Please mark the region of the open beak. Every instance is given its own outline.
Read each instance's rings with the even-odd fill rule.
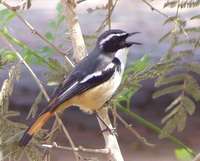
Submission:
[[[128,46],[135,45],[142,45],[142,43],[130,41],[126,41],[126,43]],[[131,32],[133,33],[128,33],[128,37],[127,38],[136,34],[139,34],[141,32]]]

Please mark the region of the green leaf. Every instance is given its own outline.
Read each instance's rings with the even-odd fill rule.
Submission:
[[[144,56],[135,62],[126,69],[125,74],[126,75],[130,74],[131,73],[141,72],[142,71],[147,68],[150,64],[150,59],[148,55],[144,55]]]
[[[200,87],[197,81],[198,80],[195,80],[192,76],[188,75],[187,74],[187,78],[185,82],[185,91],[190,95],[197,101],[200,101]]]
[[[162,124],[166,123],[169,119],[177,113],[180,107],[179,105],[175,107],[174,108],[171,112],[168,112],[170,113],[166,115],[161,121]]]
[[[200,27],[187,27],[189,28],[185,28],[185,32],[190,33],[195,33],[193,32],[198,33],[200,32]]]
[[[167,39],[167,37],[168,39],[171,34],[172,34],[172,30],[169,31],[165,34],[159,39],[159,43],[160,43]]]
[[[186,150],[184,148],[180,148],[175,150],[175,154],[176,158],[180,161],[191,161],[193,158],[194,157],[190,154],[192,153],[190,153]]]
[[[167,87],[163,89],[161,89],[157,91],[153,94],[153,98],[157,98],[164,95],[173,93],[178,92],[183,89],[183,86],[181,85],[172,85],[174,86]]]
[[[174,119],[170,119],[165,125],[160,134],[159,137],[160,138],[162,139],[168,137],[176,128],[176,122],[175,124]]]
[[[200,15],[196,15],[190,18],[192,20],[196,19],[200,19]]]
[[[12,36],[7,29],[7,28],[4,27],[4,28],[0,30],[0,35],[4,36],[9,42],[18,46],[22,48],[22,52],[19,54],[22,54],[23,58],[29,63],[31,63],[41,65],[46,65],[51,68],[54,68],[54,66],[50,65],[52,64],[48,62],[45,57],[41,56],[37,51],[35,51],[28,47],[28,45]]]
[[[43,57],[49,58],[51,55],[52,57],[52,55],[54,52],[55,51],[51,48],[47,46],[45,46],[41,48],[37,51],[42,54]]]
[[[64,23],[65,17],[64,15],[59,15],[61,16],[58,16],[56,24],[57,29],[61,24],[63,21]]]
[[[169,7],[172,8],[176,7],[176,6],[178,2],[177,0],[171,0],[173,1],[168,1],[165,3],[164,4],[163,8]]]
[[[180,102],[182,98],[180,95],[178,98],[177,98],[173,101],[171,103],[165,110],[165,112],[167,112],[173,108],[173,107],[177,106]]]
[[[164,21],[163,25],[165,25],[169,23],[174,22],[177,18],[177,16],[173,16],[168,18]]]
[[[7,40],[16,45],[20,46],[22,48],[26,48],[27,47],[26,44],[21,41],[20,41],[10,34],[7,28],[5,27],[0,30],[0,35],[3,35],[6,39],[7,37]]]
[[[172,16],[172,17],[167,18],[163,24],[164,25],[169,24],[167,23],[172,23],[176,22],[178,24],[182,26],[185,26],[186,22],[181,19],[180,18],[176,16]]]
[[[120,105],[116,107],[118,108],[116,109],[118,109],[125,114],[129,116],[137,122],[149,129],[150,129],[154,132],[161,135],[162,131],[159,127],[155,125],[150,121],[146,120],[142,117],[136,113],[127,108],[123,107],[125,106]],[[196,154],[193,150],[188,147],[175,137],[171,135],[167,135],[167,137],[165,138],[170,139],[168,140],[172,142],[176,145],[183,148],[184,149],[189,153],[192,155],[190,156],[195,156]]]
[[[175,122],[177,125],[177,131],[179,132],[183,131],[183,130],[185,127],[187,118],[187,114],[183,106],[182,106],[174,117],[175,117],[174,120],[175,118]]]
[[[158,79],[155,84],[156,88],[157,87],[168,84],[172,83],[176,83],[182,81],[183,81],[186,76],[186,74],[179,74],[175,75],[166,77],[168,76],[166,76],[158,78]]]
[[[58,3],[57,4],[56,8],[57,14],[62,14],[63,10],[63,6],[60,2]]]
[[[57,27],[57,25],[55,21],[49,21],[48,24],[49,27],[53,28],[53,29]]]
[[[7,9],[1,9],[0,12],[0,26],[2,26],[6,25],[15,17],[15,13]]]
[[[195,111],[196,107],[194,102],[193,101],[193,100],[186,96],[184,96],[181,101],[182,101],[182,103],[185,109],[189,114],[190,115],[192,115]]]
[[[3,61],[10,62],[15,61],[17,58],[16,54],[12,51],[5,49],[0,49],[0,56],[1,56]]]
[[[53,41],[54,39],[54,37],[52,33],[51,32],[47,32],[45,35],[45,36],[49,41]]]
[[[195,73],[199,75],[200,75],[200,64],[197,62],[191,62],[189,63],[183,64],[183,68],[184,68],[188,71],[194,72]]]

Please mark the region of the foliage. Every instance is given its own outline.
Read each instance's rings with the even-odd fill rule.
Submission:
[[[161,138],[165,137],[176,129],[181,132],[185,127],[186,122],[188,115],[192,115],[195,111],[196,105],[200,100],[200,88],[199,84],[197,80],[199,74],[199,62],[191,60],[194,54],[198,52],[199,46],[199,31],[200,26],[198,24],[189,28],[187,24],[194,20],[194,19],[198,19],[198,15],[194,15],[187,20],[182,18],[179,14],[179,8],[197,7],[200,5],[199,1],[176,1],[172,0],[174,1],[169,1],[164,4],[164,7],[176,7],[177,11],[175,16],[169,17],[165,20],[164,25],[170,25],[173,27],[160,39],[160,43],[164,41],[170,42],[170,46],[164,58],[165,61],[172,59],[178,55],[181,55],[180,59],[174,61],[174,65],[173,65],[167,70],[163,72],[156,80],[155,85],[158,89],[153,96],[155,98],[166,95],[176,93],[178,95],[165,110],[166,116],[162,119],[162,123],[165,124],[162,132],[160,136]]]
[[[173,59],[169,61],[163,61],[155,65],[151,65],[150,59],[149,56],[145,55],[143,57],[136,61],[127,68],[124,74],[124,78],[122,86],[122,89],[118,90],[120,91],[112,100],[112,105],[113,107],[117,107],[117,109],[131,117],[138,122],[144,126],[161,135],[163,134],[163,130],[149,121],[148,121],[132,111],[130,101],[131,101],[131,97],[143,86],[140,84],[142,80],[151,79],[160,76],[166,69],[163,67],[167,65],[171,66],[173,66],[168,64],[173,64],[182,57],[181,55],[177,56]],[[194,156],[195,154],[193,150],[184,144],[175,137],[169,134],[165,137],[178,146],[181,147],[191,155]]]
[[[189,152],[184,149],[180,148],[175,150],[175,155],[178,160],[183,161],[191,161],[193,158],[194,157],[190,155],[192,154],[188,153]]]

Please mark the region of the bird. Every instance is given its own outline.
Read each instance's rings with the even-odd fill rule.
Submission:
[[[133,45],[142,45],[138,42],[128,41],[127,39],[132,36],[140,32],[133,32],[129,33],[125,31],[118,29],[111,29],[102,33],[98,38],[95,46],[93,50],[84,58],[77,64],[70,74],[64,78],[63,82],[59,85],[53,96],[51,100],[48,104],[39,115],[27,129],[24,133],[19,142],[19,146],[26,146],[34,135],[40,130],[51,117],[55,115],[56,112],[60,112],[67,108],[74,106],[77,106],[83,111],[91,114],[97,112],[111,98],[118,88],[121,82],[124,70],[126,65],[128,52],[127,53],[127,49]]]

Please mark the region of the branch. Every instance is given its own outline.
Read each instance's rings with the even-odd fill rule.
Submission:
[[[152,11],[154,11],[163,16],[166,18],[168,18],[170,17],[166,14],[162,12],[158,9],[156,8],[152,5],[146,0],[140,0],[142,1],[148,6],[150,7]],[[180,26],[181,29],[188,40],[190,40],[190,38],[188,34],[185,30],[183,26]],[[180,8],[177,8],[176,15],[177,17],[178,13],[178,9]],[[177,21],[175,20],[172,21],[176,24],[177,24]]]
[[[107,131],[103,132],[103,135],[105,142],[106,145],[104,146],[109,149],[110,149],[110,154],[108,156],[111,161],[124,161],[124,160],[121,153],[116,136],[112,134],[111,133],[110,131]],[[97,112],[100,117],[103,118],[103,119],[110,129],[113,129],[113,127],[108,114],[108,107],[105,107],[103,108]],[[106,128],[104,124],[102,124],[102,121],[97,118],[100,125],[101,130],[105,130],[107,127]]]
[[[200,161],[200,153],[199,154],[198,153],[192,161]]]
[[[65,11],[64,13],[68,23],[68,27],[71,38],[73,50],[74,50],[74,57],[76,62],[78,62],[82,59],[87,55],[86,52],[85,42],[84,41],[81,30],[76,13],[75,9],[77,4],[75,0],[61,0],[63,6]]]
[[[112,6],[108,6],[109,10],[109,11],[106,17],[96,31],[96,33],[98,33],[109,23],[110,19],[115,7],[116,7],[117,4],[119,0],[115,0],[114,4]]]
[[[151,147],[155,147],[155,145],[150,143],[136,131],[132,126],[132,124],[128,124],[116,111],[115,114],[116,116],[122,124],[132,133],[137,137],[135,138],[137,138],[146,145]]]
[[[141,0],[148,6],[149,6],[152,11],[154,11],[167,18],[170,17],[168,15],[162,12],[158,9],[153,6],[146,0]]]
[[[58,123],[62,128],[64,133],[69,141],[70,144],[72,148],[72,150],[74,154],[76,161],[77,161],[81,160],[80,159],[79,160],[80,156],[76,150],[75,149],[75,145],[72,139],[71,138],[71,137],[68,131],[64,125],[62,121],[58,115],[59,114],[55,113],[56,119]]]
[[[1,3],[8,9],[16,14],[16,15],[25,25],[26,26],[27,26],[34,35],[36,35],[45,42],[53,49],[62,56],[64,56],[66,60],[69,65],[70,68],[73,68],[74,66],[74,65],[71,60],[67,57],[65,52],[62,51],[52,43],[44,36],[37,31],[31,24],[16,11],[15,8],[12,7],[12,6],[5,2],[5,0],[1,2],[0,3]]]
[[[109,149],[103,148],[105,149],[97,149],[89,148],[85,148],[81,146],[72,148],[72,147],[63,146],[57,145],[56,141],[55,143],[54,141],[52,145],[50,144],[42,144],[42,147],[51,148],[49,149],[55,148],[69,151],[84,152],[98,154],[109,154]]]

